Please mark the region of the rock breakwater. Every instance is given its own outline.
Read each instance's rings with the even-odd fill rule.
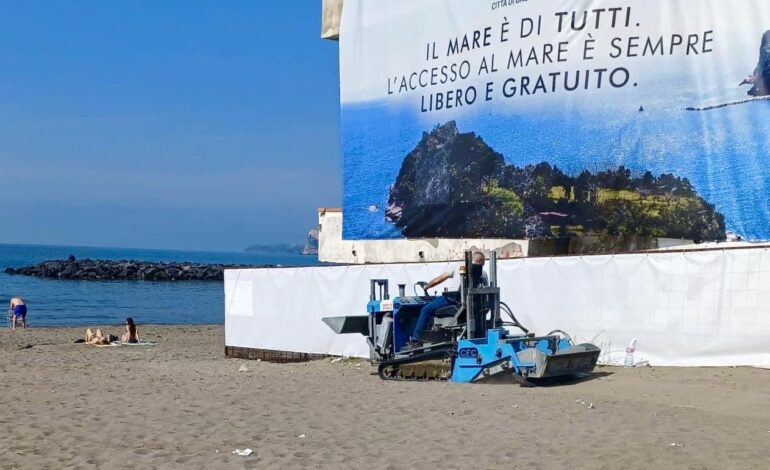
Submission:
[[[224,269],[273,267],[273,265],[248,266],[244,265],[212,264],[206,264],[182,262],[148,262],[129,260],[120,261],[84,259],[80,260],[71,259],[67,260],[50,260],[31,266],[16,268],[6,268],[5,273],[12,275],[21,275],[59,279],[88,280],[136,280],[169,281],[181,280],[188,281],[222,281]]]

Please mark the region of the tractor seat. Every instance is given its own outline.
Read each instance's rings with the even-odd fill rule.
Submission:
[[[458,306],[453,305],[449,305],[444,307],[437,309],[434,314],[435,318],[443,318],[454,317],[458,310]]]

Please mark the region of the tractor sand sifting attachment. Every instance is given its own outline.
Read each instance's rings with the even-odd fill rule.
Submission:
[[[501,302],[496,277],[496,257],[493,251],[490,260],[490,286],[483,286],[474,276],[471,251],[465,252],[465,273],[460,292],[444,292],[451,304],[436,311],[432,328],[418,333],[424,341],[419,347],[407,343],[414,330],[421,308],[436,298],[423,289],[425,295],[405,296],[405,285],[400,284],[398,297],[390,299],[387,280],[375,279],[370,282],[370,299],[367,305],[367,315],[323,318],[324,322],[338,334],[358,333],[367,337],[371,360],[379,365],[378,371],[381,378],[387,380],[450,380],[454,382],[469,383],[481,378],[501,374],[510,374],[521,383],[536,383],[538,379],[582,375],[594,370],[601,350],[593,344],[574,344],[567,334],[557,330],[543,336],[536,336],[521,325],[507,306]],[[501,309],[511,319],[507,323],[501,320]],[[507,328],[519,329],[521,334],[511,334]]]

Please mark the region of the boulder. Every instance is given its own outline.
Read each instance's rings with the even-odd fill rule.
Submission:
[[[76,273],[79,268],[79,264],[72,262],[74,263],[67,263],[66,267],[61,271],[60,277],[71,277]]]

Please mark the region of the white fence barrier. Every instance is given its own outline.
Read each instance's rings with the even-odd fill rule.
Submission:
[[[770,367],[770,252],[765,248],[716,251],[503,260],[498,263],[498,281],[502,291],[502,300],[509,305],[523,324],[540,335],[558,328],[567,332],[578,342],[591,341],[602,348],[601,363],[623,363],[626,345],[634,338],[638,338],[636,361],[646,360],[657,366],[720,366],[743,365]],[[326,267],[230,270],[225,273],[225,325],[227,346],[299,352],[367,357],[369,351],[361,335],[335,335],[320,319],[325,316],[364,315],[369,293],[369,278],[389,279],[392,297],[397,294],[397,284],[406,283],[408,293],[416,281],[429,279],[460,263],[430,263]]]

